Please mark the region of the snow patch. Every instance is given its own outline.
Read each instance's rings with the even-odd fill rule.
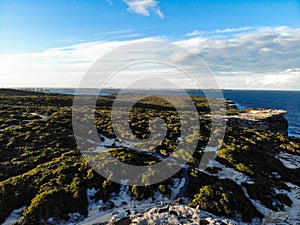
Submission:
[[[225,217],[217,216],[208,212],[200,210],[200,215],[201,219],[205,219],[209,224],[216,225],[226,224],[231,225],[245,225],[248,223],[238,222],[231,219],[229,219]]]
[[[291,190],[290,192],[286,190],[281,190],[275,189],[276,194],[284,194],[288,196],[292,201],[292,206],[290,207],[286,207],[285,211],[276,212],[272,211],[270,212],[268,216],[266,216],[266,224],[272,224],[270,225],[281,224],[290,225],[299,224],[300,212],[300,189],[298,186],[288,182],[286,184]]]
[[[121,142],[116,140],[117,139],[111,139],[106,137],[105,135],[99,134],[99,137],[104,141],[101,141],[101,145],[110,147],[114,146],[117,147],[127,147],[133,149],[137,148],[136,147],[136,143],[135,142],[127,141],[125,140]]]
[[[251,199],[245,187],[241,185],[241,187],[245,196],[247,197],[256,208],[264,217],[265,218],[268,214],[269,216],[269,214],[271,210],[264,206],[261,202],[257,200]],[[254,218],[251,223],[252,224],[261,224],[261,220],[258,218]],[[263,220],[265,220],[264,218]],[[265,224],[264,222],[263,224]]]
[[[281,177],[281,175],[280,174],[276,172],[272,172],[272,174],[276,179],[280,179]]]
[[[90,199],[95,195],[96,191],[95,189],[90,189],[87,191],[89,203],[89,212],[88,217],[76,224],[85,225],[89,225],[101,223],[106,223],[118,220],[127,216],[131,216],[138,213],[144,212],[154,207],[162,207],[166,205],[170,202],[170,199],[166,198],[159,192],[154,192],[154,197],[141,201],[136,200],[131,196],[128,185],[126,185],[128,181],[123,179],[121,182],[120,190],[118,194],[113,193],[109,201],[105,203],[102,201],[95,202]],[[113,207],[109,207],[112,203]]]
[[[136,148],[137,144],[135,142],[125,141],[120,142],[115,139],[111,139],[101,134],[99,134],[99,137],[103,140],[100,142],[96,142],[92,140],[88,139],[86,140],[90,143],[96,146],[88,149],[90,150],[88,151],[97,152],[101,152],[109,150],[112,147],[120,147],[127,148],[131,150],[133,150],[139,153],[144,153],[148,155],[150,155],[156,158],[161,161],[162,161],[166,158],[163,157],[159,154],[154,152],[148,151],[143,150],[137,147]]]
[[[295,169],[300,168],[300,156],[298,155],[293,155],[289,153],[285,152],[281,152],[275,156],[278,159],[284,164],[284,166],[291,169]]]
[[[173,187],[171,189],[171,199],[175,199],[175,197],[179,194],[181,190],[184,187],[186,180],[183,176],[183,178],[179,179],[181,178],[177,178],[173,179]]]
[[[10,225],[20,220],[20,217],[21,219],[23,209],[24,209],[27,207],[25,206],[22,207],[13,211],[12,212],[6,219],[2,225]]]
[[[34,116],[38,116],[42,119],[48,118],[47,117],[47,116],[35,113],[29,113]]]
[[[211,160],[208,166],[214,166],[223,170],[217,172],[219,173],[216,174],[211,174],[209,175],[217,176],[221,179],[226,179],[226,178],[230,179],[234,181],[239,185],[244,182],[247,183],[252,184],[254,183],[251,178],[240,172],[232,168],[227,167],[224,165],[215,160]]]

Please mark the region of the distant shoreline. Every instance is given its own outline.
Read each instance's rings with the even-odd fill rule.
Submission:
[[[300,137],[300,112],[294,105],[300,105],[300,91],[264,90],[231,90],[222,90],[223,98],[232,100],[239,109],[250,108],[258,108],[283,109],[288,112],[285,116],[289,122],[289,127],[288,132],[290,136]],[[29,89],[0,89],[0,94],[5,91],[6,92],[11,92],[12,95],[17,95],[23,92],[24,93],[20,95],[35,95],[54,94],[75,95],[76,89],[33,89],[27,88]],[[183,91],[178,91],[165,89],[161,90],[154,90],[132,89],[125,91],[129,93],[144,94],[159,94],[163,95],[174,94],[182,94]],[[189,95],[194,96],[205,96],[205,92],[209,92],[212,97],[214,90],[208,89],[204,91],[191,89],[187,89],[186,91]],[[76,91],[85,95],[98,95],[100,90],[90,89],[82,89]],[[122,89],[103,89],[100,94],[103,95],[116,94]]]
[[[24,88],[18,87],[11,87],[5,88],[7,87],[2,87],[0,90],[4,89],[9,90],[17,90],[28,91],[47,92],[53,90],[98,90],[100,89],[94,88],[82,88],[68,87],[64,88],[58,87],[60,88],[52,87],[22,87]],[[300,92],[300,90],[280,89],[233,89],[219,88],[221,89],[209,89],[211,88],[205,89],[198,89],[188,88],[183,90],[188,91],[202,91],[200,90],[209,91],[217,90],[226,91],[266,91],[266,92],[270,91],[274,91],[295,92]],[[174,91],[171,89],[165,89],[161,88],[163,89],[127,89],[130,90],[139,91],[143,90],[152,91]],[[123,90],[120,88],[105,88],[102,90]]]

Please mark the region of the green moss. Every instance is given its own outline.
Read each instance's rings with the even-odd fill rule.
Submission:
[[[195,195],[189,206],[195,207],[198,205],[203,209],[212,212],[216,213],[219,215],[224,215],[232,217],[234,213],[231,208],[230,203],[232,196],[225,192],[224,192],[223,188],[217,185],[211,185],[207,186],[204,186],[199,189],[199,193]]]
[[[134,185],[133,187],[132,185],[131,191],[134,197],[138,199],[138,200],[147,199],[152,196],[153,196],[153,190],[151,186],[150,185],[144,186],[138,186]]]
[[[247,166],[242,163],[237,163],[239,164],[235,164],[234,167],[239,171],[247,174],[254,175],[254,172]]]

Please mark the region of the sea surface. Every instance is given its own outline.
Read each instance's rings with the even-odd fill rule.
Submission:
[[[283,91],[249,90],[223,90],[223,94],[224,98],[234,101],[239,109],[250,108],[259,108],[282,109],[287,111],[287,113],[285,116],[289,123],[289,135],[294,136],[300,137],[300,91]],[[52,89],[48,91],[52,93],[68,94],[72,95],[75,94],[75,89]],[[188,94],[196,96],[205,96],[203,92],[199,90],[187,90]],[[161,90],[159,91],[155,91],[155,93],[160,94],[179,94],[182,92],[178,91]],[[94,90],[81,90],[77,93],[84,94],[99,94]],[[107,94],[116,93],[120,90],[107,89],[109,90],[102,90],[100,94]],[[137,90],[128,90],[128,92],[143,93],[153,93],[153,91]],[[211,92],[215,92],[212,89]]]
[[[246,90],[248,91],[242,90],[234,90],[230,91],[223,91],[224,98],[230,99],[235,102],[238,108],[240,109],[252,107],[253,108],[260,108],[281,109],[288,111],[285,116],[289,123],[289,135],[296,136],[300,137],[300,91],[266,91]]]

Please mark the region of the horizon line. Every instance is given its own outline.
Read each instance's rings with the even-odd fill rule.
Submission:
[[[219,88],[221,89],[212,88],[198,89],[192,88],[178,89],[158,88],[150,88],[152,89],[144,88],[131,88],[126,90],[139,90],[158,91],[178,91],[182,90],[189,91],[189,90],[193,91],[212,90],[231,91],[239,90],[240,91],[300,91],[300,89],[257,89],[253,88],[253,89],[233,88]],[[86,88],[66,87],[0,87],[0,89],[4,89],[23,90],[33,90],[37,91],[56,90],[100,90],[100,89],[96,88]],[[125,88],[116,88],[110,87],[112,88],[105,88],[101,89],[101,90],[122,90]]]

